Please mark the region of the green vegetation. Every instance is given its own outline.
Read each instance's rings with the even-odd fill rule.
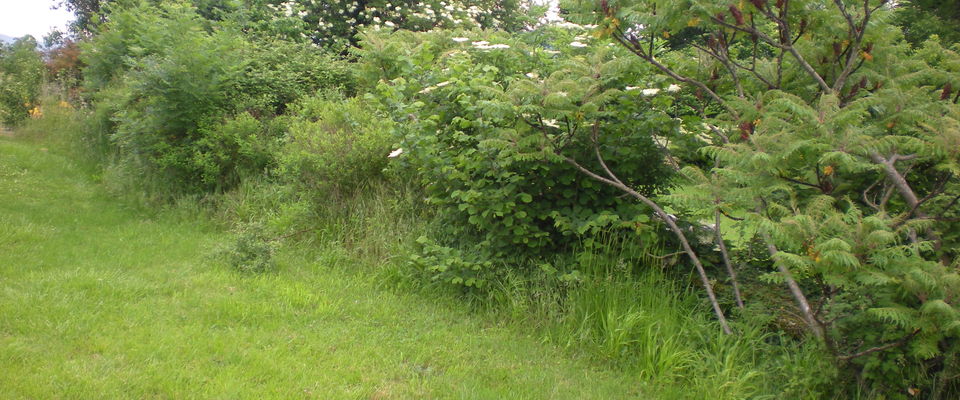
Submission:
[[[40,114],[38,100],[43,82],[43,63],[40,56],[35,49],[38,43],[31,37],[27,36],[19,39],[11,44],[0,43],[0,124],[9,125],[17,124],[32,115],[37,116]]]
[[[608,228],[638,227],[651,219],[644,208],[630,199],[619,197],[616,190],[580,177],[578,170],[553,156],[544,145],[549,140],[562,141],[566,152],[585,157],[593,154],[590,140],[585,137],[554,137],[551,129],[602,119],[619,121],[603,127],[601,145],[609,156],[609,163],[630,172],[630,183],[647,194],[662,192],[669,184],[672,174],[647,129],[669,129],[672,121],[664,115],[643,115],[644,101],[615,89],[603,92],[600,85],[621,86],[641,76],[644,71],[617,52],[606,49],[578,51],[584,56],[570,59],[553,55],[543,49],[565,45],[577,35],[567,30],[547,29],[510,35],[469,33],[470,40],[496,44],[474,46],[452,32],[423,33],[367,34],[360,43],[361,81],[376,83],[376,96],[398,121],[411,114],[418,117],[399,126],[402,153],[395,164],[396,172],[420,180],[428,203],[438,206],[440,224],[421,240],[425,252],[413,261],[442,281],[481,289],[507,270],[503,265],[525,264],[529,259],[571,250],[572,244]],[[593,76],[598,72],[622,73],[602,80]],[[657,240],[651,233],[641,240]]]
[[[762,281],[787,287],[808,333],[822,342],[824,355],[834,359],[842,374],[856,376],[861,386],[877,393],[908,395],[918,389],[895,386],[904,382],[925,388],[934,399],[956,390],[954,381],[960,320],[952,300],[960,288],[956,251],[958,180],[960,109],[953,94],[960,54],[932,39],[915,48],[905,43],[897,26],[887,23],[892,11],[884,2],[771,2],[759,0],[747,4],[723,6],[707,1],[659,7],[649,1],[604,2],[595,8],[604,31],[644,61],[695,93],[704,105],[691,121],[711,131],[702,152],[715,161],[711,166],[685,164],[683,172],[697,190],[664,199],[686,214],[701,217],[715,215],[718,230],[722,213],[736,215],[727,222],[731,229],[752,232],[769,253],[760,264],[746,259],[763,273]],[[655,42],[692,28],[700,30],[682,49],[662,52]],[[615,170],[593,173],[597,179],[624,190]],[[642,33],[624,29],[636,23],[648,27]],[[732,248],[734,256],[750,254],[750,248]],[[687,247],[684,251],[695,264],[698,252]],[[686,234],[673,230],[681,241]]]
[[[601,371],[586,362],[566,360],[557,349],[507,326],[463,312],[454,303],[383,290],[369,270],[343,254],[343,248],[286,248],[277,253],[278,272],[272,274],[246,275],[209,261],[208,255],[224,237],[210,222],[197,223],[195,210],[175,208],[152,214],[119,204],[69,159],[38,146],[0,137],[0,365],[0,398],[172,398],[197,397],[264,398],[624,398],[639,395],[630,377]]]
[[[98,300],[117,312],[61,312],[84,321],[124,321],[123,313],[158,315],[130,329],[151,328],[154,336],[122,339],[111,360],[148,359],[157,368],[137,374],[142,380],[164,382],[158,396],[232,394],[186,389],[195,377],[166,373],[189,338],[222,323],[224,315],[243,315],[229,353],[215,336],[200,342],[194,358],[234,366],[268,386],[304,377],[283,367],[304,364],[297,357],[319,350],[324,335],[350,339],[353,369],[324,373],[315,382],[353,373],[352,392],[322,393],[321,397],[571,397],[944,399],[960,395],[960,273],[960,52],[955,29],[928,16],[955,19],[944,2],[875,0],[621,1],[566,2],[558,14],[515,1],[393,3],[384,1],[81,1],[63,3],[79,14],[75,34],[44,54],[22,44],[0,49],[0,80],[27,83],[0,92],[0,112],[21,139],[5,143],[11,166],[42,163],[10,170],[11,190],[50,191],[49,202],[90,189],[89,209],[109,208],[102,221],[78,211],[71,223],[41,225],[58,212],[34,197],[9,194],[10,248],[32,247],[30,261],[47,267],[8,272],[26,290],[6,292],[15,304],[44,304],[28,296],[46,291],[35,283],[97,278],[157,289],[133,303]],[[501,368],[540,350],[562,350],[526,365],[554,365],[535,374],[524,371],[494,384]],[[97,190],[70,167],[50,185],[39,184],[55,160],[72,160],[93,177]],[[128,247],[105,224],[152,220]],[[383,368],[364,357],[377,342],[403,352]],[[403,330],[432,337],[441,352],[429,360],[406,357],[427,352],[424,342],[404,342]],[[20,359],[23,372],[77,365],[73,361]],[[14,304],[1,313],[15,325],[45,315]],[[69,227],[103,232],[62,242],[42,234]],[[471,367],[473,357],[489,353],[486,340],[504,341],[507,350]],[[153,245],[177,236],[196,237],[165,253]],[[186,304],[226,307],[222,314],[196,316]],[[319,328],[306,321],[331,311],[343,316]],[[71,251],[81,252],[75,268],[51,268],[50,256],[66,266]],[[52,291],[72,299],[91,285]],[[284,397],[284,393],[251,386],[248,393]],[[94,387],[105,378],[83,377],[76,387]],[[356,308],[334,299],[360,299],[372,309]],[[170,328],[175,317],[187,322],[186,335]],[[138,275],[107,273],[131,264]],[[534,385],[560,386],[562,392],[534,391]],[[240,300],[221,305],[211,291]],[[120,248],[119,262],[98,250]],[[68,336],[49,345],[73,349]],[[270,343],[247,351],[237,343]],[[327,311],[298,308],[328,303]],[[197,290],[175,291],[161,281]],[[582,388],[575,379],[601,379]],[[242,311],[279,317],[265,321]],[[216,292],[248,285],[257,290]],[[282,344],[278,336],[306,339]],[[427,317],[443,326],[427,330]]]

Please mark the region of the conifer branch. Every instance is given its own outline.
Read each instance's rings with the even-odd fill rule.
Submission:
[[[739,68],[751,73],[755,77],[760,81],[767,85],[769,89],[779,89],[779,85],[776,85],[772,82],[767,79],[761,74],[756,70],[756,62],[754,59],[753,66],[747,67],[739,63],[732,59],[730,59],[730,63]]]
[[[949,182],[952,176],[948,176],[940,180],[934,188],[925,196],[918,201],[916,205],[906,212],[904,218],[908,218],[915,214],[919,207],[925,203],[945,192],[946,186]]]
[[[879,212],[882,212],[882,207],[877,203],[871,200],[869,194],[875,187],[885,180],[884,178],[880,178],[861,192],[862,199],[866,205]]]
[[[904,155],[895,154],[887,158],[876,152],[870,154],[871,160],[882,166],[887,177],[901,195],[908,206],[912,208],[918,206],[919,199],[906,179],[895,166],[895,162],[916,159],[915,155],[904,156]]]
[[[944,208],[944,210],[948,210],[957,204],[960,199],[960,195],[958,195],[954,197],[953,200],[948,203]]]
[[[796,301],[800,310],[812,333],[819,339],[826,340],[824,328],[814,314],[812,309],[805,295],[797,282],[794,278],[792,272],[781,262],[775,262],[775,265],[787,284],[789,290]],[[768,252],[772,258],[779,252],[768,233],[762,231],[761,236],[767,246]]]
[[[902,173],[897,169],[895,164],[900,161],[906,161],[916,159],[918,155],[906,155],[894,154],[887,158],[876,152],[870,154],[871,160],[882,166],[888,179],[911,209],[911,212],[922,220],[930,217],[920,209],[921,202],[916,193],[912,188]],[[925,232],[927,238],[934,243],[934,250],[938,250],[942,248],[943,242],[939,234],[931,228],[927,228]],[[916,233],[911,228],[910,241],[916,243]],[[949,265],[949,260],[944,257],[940,260],[944,265]]]
[[[744,218],[734,217],[722,209],[719,209],[720,213],[724,216],[732,220],[737,221],[743,221],[746,219]]]

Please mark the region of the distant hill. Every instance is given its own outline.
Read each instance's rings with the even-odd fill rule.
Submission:
[[[16,39],[12,37],[6,35],[0,34],[0,42],[5,43],[11,43]]]

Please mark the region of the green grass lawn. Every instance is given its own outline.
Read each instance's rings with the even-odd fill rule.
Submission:
[[[288,250],[279,254],[279,273],[246,276],[211,261],[210,252],[228,237],[197,218],[184,218],[182,213],[149,214],[120,204],[66,158],[27,143],[0,137],[0,399],[188,398],[219,399],[259,398],[386,399],[426,398],[503,399],[619,398],[642,397],[637,380],[593,367],[516,330],[462,310],[447,302],[381,290],[370,276],[332,254]]]

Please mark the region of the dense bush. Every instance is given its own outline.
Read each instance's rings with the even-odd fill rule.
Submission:
[[[263,273],[276,271],[276,261],[274,257],[277,243],[273,238],[266,237],[265,231],[262,226],[244,226],[236,235],[234,242],[229,247],[221,248],[217,256],[220,260],[239,272],[246,273]]]
[[[348,195],[381,179],[394,139],[395,124],[362,98],[342,99],[318,97],[307,97],[294,105],[290,117],[288,137],[281,153],[277,174],[285,181],[289,182],[307,195],[317,199],[336,199],[344,195]]]
[[[392,108],[404,134],[397,168],[405,169],[424,184],[428,201],[443,209],[437,235],[423,240],[424,254],[415,261],[446,282],[474,287],[486,284],[491,276],[504,272],[494,266],[521,262],[526,258],[547,255],[563,249],[592,232],[609,227],[643,227],[650,213],[612,188],[581,178],[577,170],[557,157],[554,151],[576,156],[589,156],[593,150],[590,141],[563,135],[563,127],[581,126],[585,130],[598,130],[602,148],[610,163],[629,172],[630,182],[645,193],[656,193],[668,186],[671,172],[652,136],[675,129],[677,123],[651,107],[652,103],[638,91],[625,91],[625,87],[642,84],[644,67],[616,50],[600,46],[576,47],[588,38],[576,36],[582,32],[551,28],[513,37],[475,30],[456,35],[449,32],[416,34],[410,33],[368,34],[362,43],[361,70],[366,82],[377,82],[378,97]],[[557,57],[553,48],[566,48],[577,56]],[[551,140],[564,140],[563,149],[552,147]],[[668,95],[652,101],[670,103]]]
[[[251,111],[266,115],[278,115],[284,113],[288,105],[303,97],[315,95],[321,88],[325,92],[338,91],[348,96],[354,94],[356,84],[349,64],[310,45],[280,40],[262,40],[253,42],[250,49],[243,54],[247,61],[237,87],[238,93],[250,103],[243,106]]]
[[[158,7],[138,4],[111,13],[109,22],[99,27],[101,34],[84,46],[86,86],[113,124],[110,136],[119,149],[121,164],[127,163],[170,184],[170,189],[185,191],[225,190],[236,185],[241,175],[262,171],[274,163],[274,150],[285,132],[270,120],[284,111],[287,103],[325,88],[352,90],[351,76],[343,63],[311,47],[279,41],[254,41],[228,26],[212,28],[212,22],[201,17],[193,7],[177,4]]]
[[[0,124],[9,125],[15,125],[32,114],[37,115],[42,112],[40,108],[39,100],[44,73],[44,65],[35,40],[30,36],[18,39],[10,45],[0,43]]]
[[[933,35],[937,35],[946,43],[955,43],[960,42],[960,30],[956,30],[956,25],[960,20],[960,3],[956,0],[906,0],[899,2],[894,21],[903,28],[905,39],[916,45],[921,44]]]

